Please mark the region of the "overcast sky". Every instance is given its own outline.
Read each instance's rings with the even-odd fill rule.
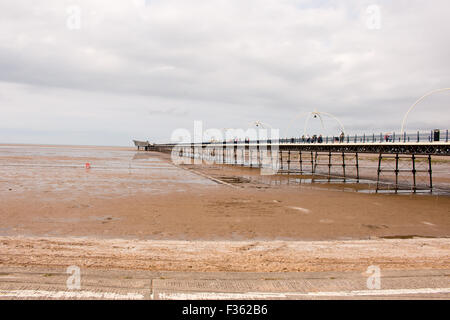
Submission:
[[[252,0],[39,0],[1,0],[0,5],[0,143],[21,143],[130,145],[132,139],[168,141],[173,130],[181,128],[193,129],[193,120],[202,120],[205,128],[247,128],[252,121],[259,120],[285,132],[303,134],[304,118],[300,114],[314,110],[331,113],[340,119],[348,133],[400,131],[402,117],[415,100],[431,90],[450,86],[450,0],[423,1],[405,0],[386,1]],[[449,127],[450,92],[442,92],[427,98],[410,115],[407,129],[418,130]],[[326,133],[335,133],[339,129],[331,118],[325,121]],[[311,120],[311,131],[321,129],[317,120]]]

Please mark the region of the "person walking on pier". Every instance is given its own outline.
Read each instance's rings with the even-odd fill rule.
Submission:
[[[321,134],[320,134],[318,138],[318,143],[323,143],[323,138]]]

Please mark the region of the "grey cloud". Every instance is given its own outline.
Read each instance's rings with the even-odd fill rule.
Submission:
[[[399,127],[402,116],[415,99],[433,89],[450,86],[449,64],[450,46],[447,40],[450,30],[446,14],[450,8],[448,1],[368,1],[234,0],[226,1],[214,0],[120,1],[88,0],[70,1],[44,0],[36,3],[21,0],[1,2],[0,7],[0,107],[5,120],[1,131],[32,129],[38,136],[40,124],[24,115],[35,115],[47,132],[55,129],[59,137],[64,136],[61,124],[74,130],[82,122],[81,130],[97,132],[100,127],[106,134],[90,136],[100,145],[108,135],[117,140],[114,129],[123,133],[122,144],[134,137],[165,140],[177,126],[191,128],[194,120],[201,120],[220,128],[244,126],[256,118],[283,129],[299,113],[316,109],[332,113],[341,118],[349,131],[393,130]],[[423,129],[448,126],[448,94],[443,93],[430,105],[423,105],[411,115],[411,125]],[[366,26],[365,10],[369,4],[379,4],[382,15],[381,30],[369,30]],[[69,30],[66,26],[68,5],[78,5],[82,10],[81,30]],[[42,134],[43,140],[51,139],[49,134]],[[83,136],[79,134],[81,143],[85,143]],[[296,132],[302,130],[300,121]]]

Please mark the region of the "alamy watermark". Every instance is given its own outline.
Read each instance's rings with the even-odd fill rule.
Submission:
[[[195,121],[193,131],[183,128],[175,129],[171,136],[171,143],[176,144],[172,149],[171,157],[174,164],[200,164],[204,163],[209,164],[221,163],[246,164],[261,168],[261,175],[272,175],[277,173],[279,169],[279,129],[248,128],[246,129],[238,128],[222,129],[212,128],[204,129],[202,121]]]
[[[81,288],[81,272],[80,267],[72,265],[67,268],[66,273],[71,275],[67,279],[66,283],[68,291],[69,290],[80,290]]]
[[[66,26],[69,30],[80,30],[82,26],[82,10],[80,6],[76,5],[72,5],[68,7],[67,6],[66,13],[67,13]]]
[[[381,288],[381,271],[380,267],[375,265],[372,265],[367,268],[366,273],[366,274],[370,274],[369,275],[366,282],[367,288],[370,290],[380,290]]]
[[[382,19],[381,10],[380,6],[374,4],[370,5],[366,8],[366,27],[370,30],[377,30],[381,29],[382,23]]]

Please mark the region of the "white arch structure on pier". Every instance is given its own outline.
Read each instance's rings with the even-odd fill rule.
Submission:
[[[250,126],[254,126],[258,128],[265,129],[273,129],[273,128],[270,124],[264,123],[258,120],[252,122],[251,121]]]
[[[312,118],[319,118],[321,122],[322,128],[325,129],[322,116],[327,116],[333,119],[338,123],[341,130],[341,132],[345,132],[345,128],[341,121],[335,116],[331,113],[314,110],[309,112],[304,112],[295,117],[291,122],[290,127],[289,125],[288,130],[291,128],[293,123],[298,119],[306,115],[306,117],[304,127],[304,133],[302,134],[306,135],[307,130],[309,121]]]
[[[429,96],[439,92],[448,91],[450,90],[450,88],[440,88],[442,89],[437,89],[430,92],[426,94],[420,98],[409,108],[404,117],[402,121],[401,129],[401,133],[402,135],[404,134],[406,121],[409,114],[415,107],[416,105]]]

